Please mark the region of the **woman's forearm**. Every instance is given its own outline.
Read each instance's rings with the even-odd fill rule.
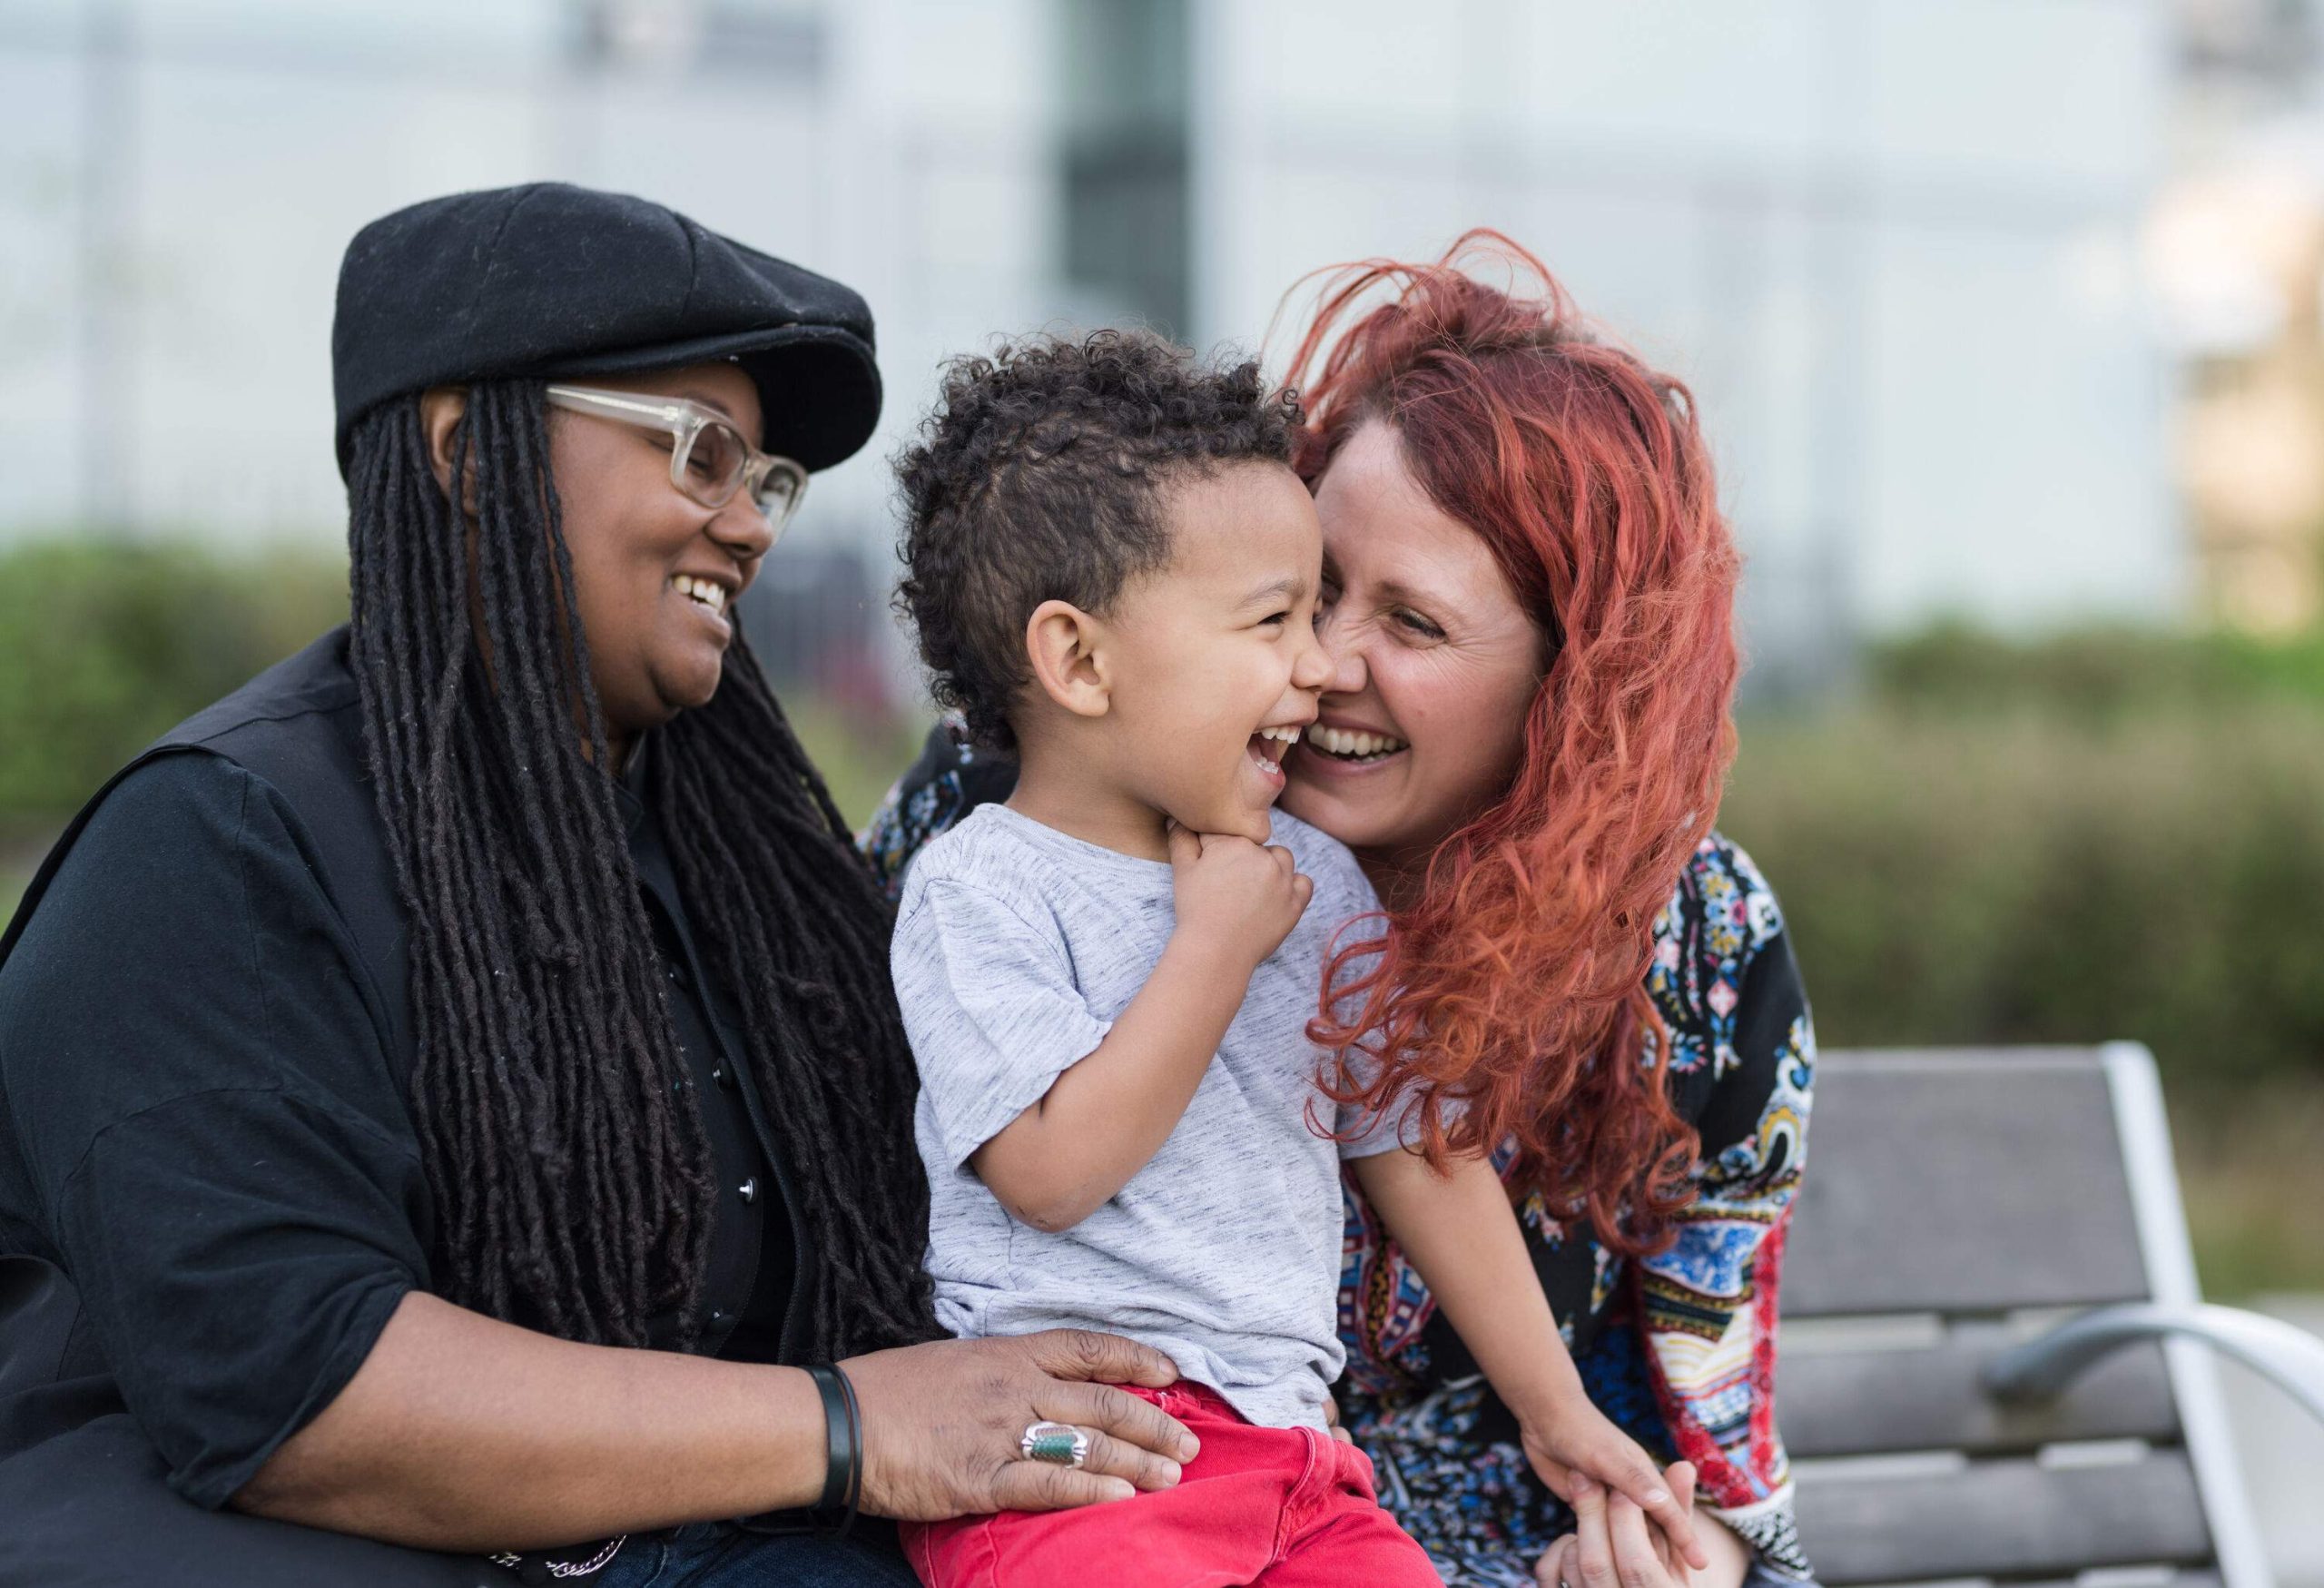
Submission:
[[[231,1501],[239,1510],[434,1550],[483,1551],[563,1544],[645,1529],[813,1504],[825,1475],[825,1426],[818,1393],[803,1371],[659,1352],[577,1345],[489,1319],[418,1291],[404,1297],[359,1370],[327,1408],[279,1449]]]
[[[1354,1164],[1361,1186],[1499,1396],[1515,1415],[1533,1468],[1562,1496],[1579,1476],[1607,1484],[1638,1504],[1695,1568],[1710,1564],[1685,1501],[1679,1500],[1650,1456],[1591,1404],[1532,1268],[1521,1231],[1498,1175],[1483,1158],[1454,1158],[1441,1179],[1414,1153],[1392,1150]]]

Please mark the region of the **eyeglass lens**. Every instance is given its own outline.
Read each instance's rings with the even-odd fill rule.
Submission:
[[[712,422],[703,425],[694,437],[684,464],[689,493],[707,506],[720,506],[731,499],[740,484],[749,460],[749,450],[739,433],[725,424]]]
[[[757,488],[756,499],[765,516],[779,528],[795,508],[803,483],[796,473],[787,467],[778,465],[771,469]]]
[[[752,451],[738,431],[715,420],[703,426],[696,433],[687,455],[685,471],[688,493],[705,506],[719,507],[731,500],[748,472]],[[754,492],[755,506],[779,528],[795,506],[802,483],[793,469],[777,465],[770,469]]]

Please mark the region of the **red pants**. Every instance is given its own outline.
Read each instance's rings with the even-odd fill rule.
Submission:
[[[1012,1512],[902,1527],[904,1547],[926,1588],[1088,1588],[1092,1584],[1164,1588],[1441,1588],[1441,1579],[1426,1555],[1377,1503],[1369,1460],[1362,1452],[1315,1430],[1253,1426],[1208,1387],[1184,1382],[1166,1390],[1122,1386],[1176,1416],[1197,1435],[1202,1448],[1177,1486],[1123,1501],[1053,1513]]]

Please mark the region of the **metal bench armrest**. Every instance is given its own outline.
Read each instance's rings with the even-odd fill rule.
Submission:
[[[2093,1309],[1994,1357],[1983,1371],[1984,1388],[2004,1401],[2037,1401],[2056,1396],[2086,1369],[2116,1349],[2143,1340],[2175,1336],[2193,1339],[2238,1361],[2281,1388],[2320,1422],[2324,1422],[2324,1342],[2285,1322],[2243,1310],[2210,1304],[2178,1306],[2157,1303],[2126,1303]]]

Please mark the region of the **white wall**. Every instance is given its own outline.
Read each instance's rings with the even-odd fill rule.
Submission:
[[[563,57],[554,0],[300,8],[287,0],[139,0],[125,6],[131,46],[109,98],[123,113],[93,129],[84,115],[93,77],[80,43],[88,4],[38,0],[0,20],[0,95],[13,126],[0,157],[0,534],[102,515],[231,538],[341,535],[345,507],[332,457],[329,334],[339,257],[357,228],[398,206],[444,192],[551,177],[645,193],[743,241],[847,281],[873,303],[890,399],[881,440],[816,480],[796,536],[888,538],[883,458],[928,399],[939,357],[1055,311],[1047,277],[1055,249],[1049,132],[1051,28],[1043,0],[854,0],[821,8],[822,44],[812,72],[576,73]],[[100,252],[85,253],[81,178],[92,133],[119,152]],[[79,446],[88,396],[104,429],[107,484],[90,491]],[[106,356],[84,357],[88,293],[103,292]]]

